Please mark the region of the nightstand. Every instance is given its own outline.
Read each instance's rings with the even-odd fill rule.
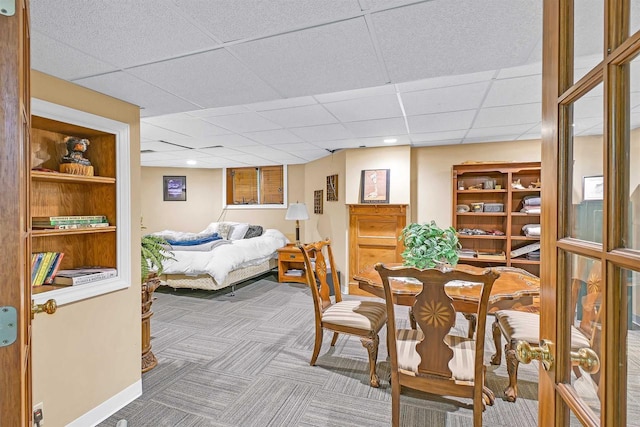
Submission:
[[[300,249],[292,244],[278,249],[278,281],[281,283],[287,282],[302,283],[306,283],[306,279],[304,271],[304,258]],[[302,272],[302,275],[285,274],[289,270],[297,270]]]

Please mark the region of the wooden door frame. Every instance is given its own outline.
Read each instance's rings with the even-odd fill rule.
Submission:
[[[605,0],[603,14],[604,33],[603,48],[603,60],[577,82],[573,83],[573,0],[545,0],[543,15],[543,90],[542,143],[543,185],[541,225],[544,231],[541,241],[544,256],[541,267],[541,337],[556,343],[554,354],[556,368],[546,372],[541,367],[539,385],[539,425],[566,426],[570,417],[565,401],[570,404],[576,417],[585,425],[624,425],[626,421],[626,325],[622,323],[626,313],[625,294],[617,268],[639,269],[640,255],[637,251],[621,249],[624,245],[628,213],[624,202],[628,197],[629,191],[624,172],[629,168],[622,155],[628,142],[628,124],[625,118],[625,99],[628,95],[628,78],[618,65],[626,63],[640,51],[640,31],[627,39],[629,8],[629,0]],[[563,106],[572,103],[600,82],[604,82],[603,173],[605,185],[605,197],[603,201],[603,244],[598,244],[569,238],[568,212],[571,196],[566,190],[572,181],[571,160],[572,154],[568,118],[563,112]],[[564,279],[562,275],[568,264],[566,252],[599,260],[602,266],[602,276],[605,281],[601,317],[603,321],[600,383],[601,413],[600,418],[580,403],[580,399],[569,385],[570,379],[568,352],[558,351],[570,345],[569,318],[571,314],[568,295],[562,284]]]
[[[0,132],[0,180],[2,187],[0,202],[0,240],[3,244],[3,263],[0,272],[0,307],[13,306],[17,311],[17,338],[14,343],[0,348],[0,365],[2,369],[0,408],[0,425],[26,426],[31,424],[32,413],[31,390],[31,366],[30,343],[31,331],[30,282],[25,281],[30,268],[26,261],[31,250],[30,246],[28,209],[30,157],[28,140],[30,128],[30,102],[29,23],[28,0],[16,0],[15,16],[0,16],[0,68]]]

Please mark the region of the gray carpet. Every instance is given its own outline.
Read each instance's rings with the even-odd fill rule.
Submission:
[[[378,373],[383,383],[379,389],[369,387],[367,353],[358,338],[341,335],[334,349],[330,347],[331,333],[326,333],[317,366],[309,366],[314,340],[312,298],[306,286],[298,284],[279,284],[274,276],[270,274],[239,286],[233,296],[228,291],[205,291],[160,289],[153,304],[152,345],[159,362],[157,367],[143,375],[143,395],[99,425],[114,427],[119,419],[127,419],[129,427],[148,426],[218,426],[223,427],[310,426],[369,427],[390,425],[391,412],[384,330],[380,340]],[[497,396],[495,405],[486,409],[483,418],[485,426],[537,426],[537,364],[521,365],[519,371],[519,399],[513,404],[500,398],[508,380],[504,362],[498,367],[489,365],[487,369],[487,385]],[[436,396],[404,390],[401,399],[401,426],[472,426],[471,400]],[[398,307],[399,328],[408,326],[406,307]],[[487,362],[494,350],[489,328],[485,358]],[[468,323],[461,317],[455,326],[463,333]],[[360,298],[346,295],[346,299]]]

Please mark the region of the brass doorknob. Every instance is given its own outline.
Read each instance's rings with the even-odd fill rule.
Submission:
[[[57,304],[54,299],[50,299],[43,304],[36,304],[32,299],[31,314],[32,319],[38,313],[44,312],[48,314],[52,314],[56,312],[57,308]]]
[[[596,352],[590,348],[581,348],[576,352],[570,352],[571,361],[573,366],[578,366],[588,374],[594,374],[598,372],[600,368],[600,363],[599,358]]]
[[[542,340],[539,347],[532,347],[527,341],[520,341],[516,344],[515,355],[517,360],[521,363],[528,364],[533,360],[539,360],[542,364],[545,370],[550,370],[553,365],[554,361],[552,353],[553,345],[550,341]]]

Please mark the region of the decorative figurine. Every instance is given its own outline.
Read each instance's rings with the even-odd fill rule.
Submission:
[[[93,167],[90,161],[83,156],[90,144],[90,140],[69,136],[64,139],[67,151],[66,155],[62,157],[60,164],[60,172],[79,175],[93,176]]]
[[[529,186],[530,189],[536,189],[541,188],[541,182],[539,178],[535,181],[531,182],[531,184]]]
[[[525,188],[521,183],[520,179],[516,179],[518,180],[514,180],[511,184],[512,189],[525,189]]]

